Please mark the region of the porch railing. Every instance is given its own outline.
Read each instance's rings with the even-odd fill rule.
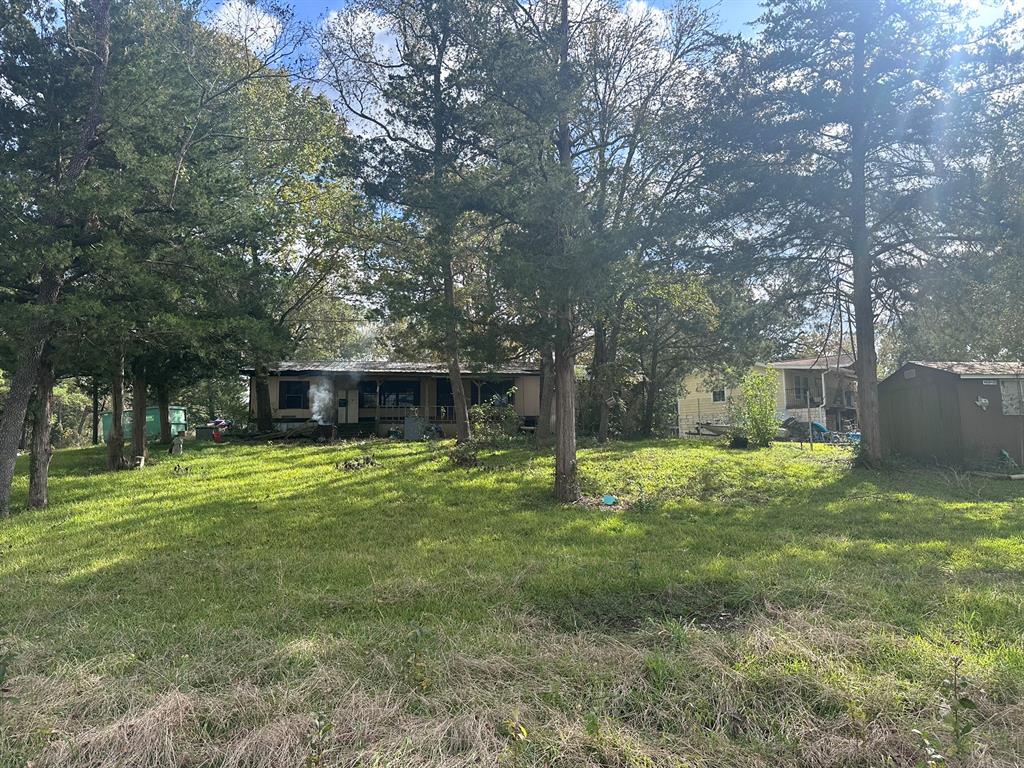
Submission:
[[[370,407],[360,407],[359,413],[360,421],[376,421],[392,423],[397,422],[404,422],[405,418],[412,416],[421,417],[432,423],[455,423],[455,417],[454,407],[446,406],[392,407],[383,407],[378,408]]]
[[[820,392],[811,391],[809,399],[809,407],[814,408],[821,407],[851,409],[856,409],[856,400],[855,395],[851,404],[847,404],[845,391],[833,389],[828,392],[827,398],[823,403]],[[802,392],[787,393],[786,404],[786,409],[796,409],[808,407],[808,399],[806,394]]]

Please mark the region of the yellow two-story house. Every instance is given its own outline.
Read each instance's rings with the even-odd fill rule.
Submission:
[[[846,431],[856,424],[857,412],[855,360],[851,355],[843,354],[754,364],[753,369],[774,372],[777,378],[776,397],[777,416],[781,422],[790,417],[819,422],[831,430]],[[727,424],[729,420],[728,404],[733,394],[738,393],[738,384],[732,387],[723,371],[694,372],[683,379],[678,400],[678,428],[680,436],[706,433],[701,424]]]

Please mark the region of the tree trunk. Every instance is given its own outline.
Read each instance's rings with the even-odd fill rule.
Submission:
[[[555,402],[556,408],[555,485],[556,498],[563,503],[576,501],[580,494],[576,455],[576,401],[575,356],[573,352],[572,318],[571,311],[567,306],[560,309],[558,345],[555,354],[556,392]]]
[[[605,378],[607,367],[607,326],[603,320],[599,319],[594,322],[594,342],[590,389],[591,411],[597,415],[598,421],[598,438],[601,443],[607,438],[600,435],[600,419],[605,398]]]
[[[110,432],[107,436],[107,470],[119,470],[125,467],[124,454],[123,408],[124,386],[124,356],[123,349],[119,349],[116,355],[111,390],[111,427]]]
[[[654,380],[649,380],[645,383],[644,396],[644,407],[641,424],[640,432],[642,436],[649,437],[653,435],[657,400],[660,393],[660,388]]]
[[[99,445],[100,410],[99,405],[99,384],[98,377],[94,377],[92,389],[92,432],[91,441],[92,445]]]
[[[640,430],[641,435],[648,437],[653,434],[656,407],[660,389],[658,382],[658,370],[660,347],[658,340],[658,333],[653,333],[653,343],[651,349],[651,363],[645,379],[644,390],[644,407]],[[655,330],[657,327],[658,315],[655,319]]]
[[[563,286],[561,290],[563,296],[558,305],[555,356],[556,386],[555,410],[556,415],[555,480],[555,497],[561,502],[577,501],[580,492],[578,479],[576,453],[576,392],[572,292]],[[559,82],[566,95],[571,85],[572,74],[569,65],[569,21],[568,0],[560,0],[560,21]],[[560,166],[567,171],[572,170],[571,138],[567,112],[563,106],[560,110],[558,120],[557,143]],[[567,256],[569,234],[559,227],[560,239],[559,246],[563,257]]]
[[[50,332],[48,323],[41,319],[30,324],[17,364],[3,412],[0,416],[0,518],[10,514],[10,498],[18,448],[24,431],[29,402],[38,377],[42,357]],[[62,287],[63,277],[47,269],[43,274],[37,298],[37,304],[45,307],[55,303]]]
[[[536,440],[539,445],[547,445],[551,440],[553,429],[555,407],[554,402],[556,390],[554,354],[551,345],[545,345],[541,353],[541,385],[539,414],[536,432]]]
[[[618,342],[621,326],[621,317],[625,302],[625,296],[622,295],[616,305],[616,314],[612,319],[605,352],[606,361],[603,382],[603,391],[599,406],[598,440],[602,442],[607,442],[610,426],[611,406],[608,401],[614,396]]]
[[[610,425],[611,405],[608,401],[613,397],[610,392],[606,397],[602,398],[599,407],[598,436],[598,441],[602,443],[607,442],[610,429]]]
[[[103,116],[102,92],[106,82],[110,56],[111,0],[96,0],[96,2],[84,4],[86,8],[93,5],[92,11],[94,26],[93,70],[91,82],[90,105],[81,129],[77,148],[58,184],[66,191],[74,186],[92,158],[99,126]]]
[[[858,395],[858,419],[861,436],[860,458],[867,466],[877,466],[882,458],[873,301],[873,269],[867,223],[865,170],[867,150],[867,127],[862,113],[851,122],[851,212],[853,275],[853,301],[856,339]],[[855,97],[864,110],[863,73],[866,66],[864,32],[859,32],[855,41],[853,83]]]
[[[81,410],[75,429],[76,436],[85,436],[85,428],[86,422],[90,415],[91,411],[91,407],[86,407]]]
[[[218,416],[215,389],[208,381],[205,386],[205,390],[207,413],[207,422],[213,422]],[[269,404],[269,386],[268,384],[267,397],[267,401]]]
[[[147,394],[145,377],[137,374],[132,383],[132,410],[133,414],[132,425],[132,456],[133,466],[141,457],[143,464],[148,453],[147,427],[146,423],[147,409]]]
[[[472,437],[468,411],[468,403],[461,374],[459,351],[458,326],[454,290],[454,278],[453,267],[450,257],[446,256],[444,266],[444,288],[446,312],[445,345],[456,420],[456,443],[468,442]]]
[[[449,357],[448,368],[456,420],[456,443],[463,443],[467,442],[473,437],[468,412],[468,402],[461,373],[459,358],[457,353],[454,358]]]
[[[256,400],[256,414],[257,428],[259,432],[270,432],[273,428],[273,418],[270,400],[270,386],[269,377],[265,366],[259,366],[256,370],[254,385]]]
[[[169,416],[170,398],[169,389],[165,384],[161,384],[157,389],[157,393],[160,433],[160,441],[165,444],[169,444],[173,438]]]
[[[444,353],[448,366],[455,416],[457,444],[468,442],[472,436],[468,412],[469,408],[462,379],[459,352],[459,321],[455,293],[454,267],[452,252],[452,234],[457,214],[451,207],[452,203],[445,193],[445,175],[450,162],[446,156],[446,149],[449,108],[445,98],[444,64],[449,40],[447,32],[441,32],[436,40],[435,58],[433,65],[431,88],[432,112],[432,175],[434,203],[438,208],[432,230],[434,253],[442,272],[444,299]]]
[[[51,426],[54,385],[55,381],[52,363],[47,354],[40,363],[33,403],[32,424],[32,440],[29,471],[28,507],[33,508],[45,508],[48,502],[48,473],[53,450],[51,439]]]

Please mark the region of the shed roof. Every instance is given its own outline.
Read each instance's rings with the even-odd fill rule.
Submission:
[[[273,374],[313,375],[350,373],[368,375],[406,374],[411,375],[448,375],[448,365],[435,362],[416,362],[369,360],[352,361],[340,360],[328,361],[281,361],[268,366],[268,371]],[[513,366],[468,368],[464,366],[462,372],[467,375],[480,374],[509,376],[528,375],[536,375],[540,373],[539,368]],[[251,368],[244,368],[241,373],[252,375],[255,371]]]
[[[982,377],[1016,377],[1024,375],[1024,362],[1017,361],[911,361],[907,365],[914,365],[947,372],[963,378]]]
[[[769,367],[777,369],[816,370],[824,370],[840,368],[850,368],[854,366],[856,361],[852,355],[844,353],[837,355],[823,355],[815,357],[772,362],[765,364]]]

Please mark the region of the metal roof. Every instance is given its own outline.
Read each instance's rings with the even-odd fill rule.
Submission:
[[[268,365],[268,371],[273,374],[339,374],[386,375],[403,374],[448,376],[448,364],[432,362],[414,362],[371,360],[348,361],[344,360],[332,360],[330,361],[282,361]],[[463,366],[463,374],[515,376],[520,375],[539,375],[540,369],[519,366],[485,367],[467,368]],[[241,369],[243,374],[254,374],[252,367]]]
[[[817,370],[824,370],[840,368],[852,368],[855,364],[855,358],[851,355],[844,353],[840,355],[824,355],[809,358],[780,361],[767,363],[767,367],[778,369]]]
[[[962,377],[970,378],[975,377],[1018,377],[1024,375],[1024,362],[1018,361],[960,361],[910,361],[908,364],[947,372]]]

